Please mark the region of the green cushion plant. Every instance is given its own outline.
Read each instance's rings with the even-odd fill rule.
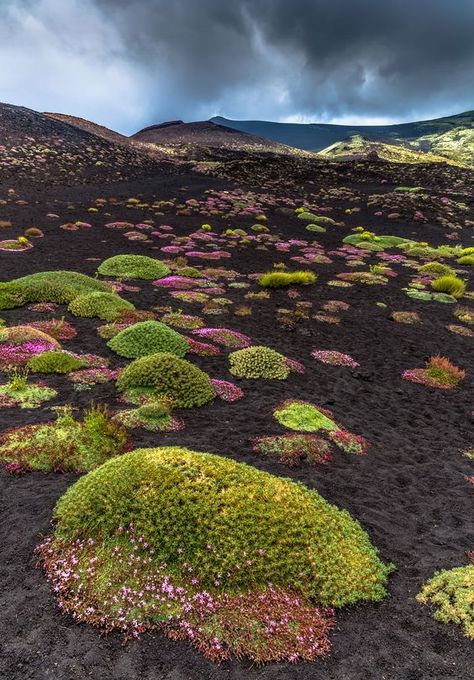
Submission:
[[[28,383],[28,371],[20,371],[15,369],[10,375],[7,383],[0,386],[0,405],[6,407],[18,406],[21,408],[37,408],[44,402],[57,396],[57,391],[49,387],[40,384]]]
[[[321,215],[317,215],[313,213],[306,211],[298,213],[298,219],[322,226],[326,227],[327,226],[332,226],[336,224],[335,220],[326,216]]]
[[[73,316],[86,317],[88,318],[97,317],[105,321],[113,321],[117,319],[124,310],[133,310],[135,305],[121,298],[116,294],[108,292],[93,292],[87,294],[78,296],[69,304],[68,309]]]
[[[289,400],[284,402],[275,410],[274,415],[278,422],[288,428],[294,430],[306,432],[315,432],[319,430],[335,431],[340,428],[329,416],[325,414],[323,409],[318,409],[312,403],[296,400]]]
[[[455,275],[451,267],[443,263],[439,262],[428,262],[420,267],[419,271],[424,274],[432,275],[437,277],[447,275]]]
[[[415,245],[415,242],[405,238],[391,235],[377,235],[369,231],[364,231],[349,235],[343,239],[343,243],[345,243],[365,249],[375,250],[373,251],[395,248],[403,245],[405,246],[411,244]]]
[[[458,264],[466,266],[470,266],[474,265],[474,255],[464,255],[458,259],[457,262]]]
[[[165,263],[147,256],[123,254],[111,257],[103,261],[99,266],[97,271],[102,275],[107,276],[150,280],[161,278],[170,273],[170,270]]]
[[[287,378],[290,372],[286,357],[275,350],[264,346],[252,346],[235,351],[229,354],[230,371],[234,376],[247,379],[276,379],[283,380]]]
[[[152,320],[146,320],[132,325],[119,332],[107,343],[110,349],[111,349],[121,356],[129,358],[136,358],[159,352],[168,352],[180,357],[183,357],[187,352],[189,348],[188,340],[183,336],[163,323]]]
[[[27,367],[34,373],[51,373],[66,374],[84,367],[87,363],[73,356],[69,352],[58,350],[56,351],[46,351],[31,358],[28,362]]]
[[[172,401],[173,408],[188,408],[202,405],[212,400],[215,395],[215,391],[207,374],[191,363],[168,352],[162,352],[136,359],[123,370],[117,381],[117,387],[119,391],[124,392],[129,399],[138,403],[145,397],[153,398],[162,397],[169,397]]]

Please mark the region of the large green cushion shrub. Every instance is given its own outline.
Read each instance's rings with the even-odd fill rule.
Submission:
[[[56,537],[69,541],[90,539],[102,543],[106,552],[108,541],[120,527],[134,526],[134,533],[154,549],[153,564],[166,563],[171,571],[185,561],[204,587],[212,587],[217,575],[221,574],[220,587],[226,590],[253,589],[272,583],[295,590],[326,605],[340,606],[366,600],[378,601],[384,596],[389,567],[382,563],[366,532],[346,511],[337,509],[316,492],[292,481],[219,456],[173,447],[140,449],[109,461],[81,479],[66,491],[55,507]],[[252,560],[252,568],[245,567],[246,560]]]

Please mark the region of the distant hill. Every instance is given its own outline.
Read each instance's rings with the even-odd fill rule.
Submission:
[[[318,152],[318,156],[333,160],[381,160],[390,162],[407,163],[445,163],[458,165],[462,165],[461,161],[457,160],[452,160],[448,157],[429,152],[413,149],[401,144],[390,144],[376,141],[368,140],[359,135],[353,135],[353,136],[340,142],[337,142]]]
[[[89,122],[58,114],[48,115],[23,107],[0,103],[0,176],[3,181],[10,178],[31,182],[52,183],[84,183],[95,181],[109,182],[138,177],[154,168],[159,170],[159,159],[155,159],[135,148],[130,142],[124,143],[106,138],[104,133],[98,135],[97,128],[106,129]]]
[[[51,119],[60,121],[96,135],[111,142],[124,143],[129,143],[129,139],[128,137],[103,126],[82,118],[66,114],[51,112],[44,112],[44,115]]]
[[[292,150],[277,142],[259,137],[253,134],[237,130],[231,127],[221,125],[211,121],[202,121],[186,123],[180,120],[176,120],[149,126],[132,135],[131,139],[139,142],[161,146],[182,147],[200,147],[263,152],[275,152],[288,153]]]
[[[407,148],[424,153],[428,152],[449,158],[453,161],[474,166],[474,110],[462,114],[432,120],[383,126],[371,126],[320,124],[315,123],[307,124],[281,123],[265,121],[237,121],[219,117],[211,118],[212,122],[305,150],[318,152],[339,142],[348,141],[356,135],[370,142],[382,142],[388,144],[402,145]]]

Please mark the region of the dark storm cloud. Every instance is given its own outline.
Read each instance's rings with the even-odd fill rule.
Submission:
[[[0,0],[0,99],[44,109],[62,109],[129,131],[140,125],[174,117],[189,119],[206,118],[217,113],[236,118],[299,119],[405,119],[434,116],[474,108],[474,0],[218,0]]]

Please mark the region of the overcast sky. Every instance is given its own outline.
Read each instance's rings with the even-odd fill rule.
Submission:
[[[56,111],[85,117],[128,134],[148,124],[176,118],[196,120],[218,115],[236,119],[261,119],[300,122],[335,122],[352,123],[393,122],[429,118],[474,109],[474,0],[0,0],[0,100],[42,111]]]

